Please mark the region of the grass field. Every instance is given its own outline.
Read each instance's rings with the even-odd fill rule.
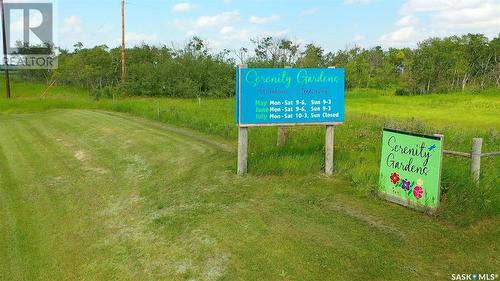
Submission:
[[[500,161],[496,158],[483,159],[481,185],[476,188],[467,177],[468,163],[465,159],[445,158],[443,174],[443,202],[437,214],[430,216],[379,200],[375,194],[380,153],[381,128],[392,127],[424,133],[444,133],[446,149],[469,151],[472,137],[484,137],[484,151],[500,151],[499,93],[434,95],[414,97],[396,97],[380,91],[358,91],[347,93],[347,122],[336,129],[336,176],[332,178],[322,176],[324,129],[320,127],[299,127],[291,129],[285,148],[276,148],[276,128],[259,128],[250,130],[249,176],[235,177],[235,141],[237,133],[233,120],[234,104],[232,100],[187,100],[134,98],[114,100],[90,100],[82,90],[69,87],[54,87],[46,98],[39,98],[46,85],[21,83],[14,85],[15,100],[0,99],[0,217],[0,261],[0,280],[344,280],[449,280],[452,273],[483,272],[498,273],[500,246],[500,197],[499,180]],[[161,116],[156,116],[159,101]]]
[[[352,185],[341,179],[328,179],[319,175],[257,176],[238,177],[234,175],[234,146],[229,142],[186,130],[119,114],[84,110],[57,110],[44,113],[0,115],[0,214],[2,218],[0,232],[0,280],[319,280],[359,280],[368,277],[374,280],[446,280],[453,272],[495,272],[498,268],[498,258],[500,230],[495,221],[487,221],[464,229],[444,224],[423,214],[354,193]]]
[[[430,134],[441,133],[445,135],[445,149],[470,152],[472,138],[481,136],[484,140],[483,151],[500,151],[500,92],[493,90],[479,94],[463,93],[406,97],[397,97],[388,92],[373,90],[359,90],[347,93],[347,119],[345,125],[336,128],[336,172],[355,186],[354,192],[371,195],[376,190],[380,155],[381,132],[383,127],[390,127]],[[97,101],[89,99],[83,90],[72,87],[53,87],[45,98],[39,98],[47,86],[40,84],[15,83],[12,88],[16,98],[10,102],[0,98],[0,112],[7,113],[37,112],[53,109],[97,109],[127,113],[199,131],[235,142],[237,137],[237,130],[234,120],[234,99],[203,99],[200,107],[198,100],[134,98],[112,100],[104,99]],[[496,158],[483,158],[481,184],[480,188],[472,187],[468,174],[469,163],[466,159],[446,157],[443,172],[444,197],[440,210],[436,216],[457,225],[467,225],[500,214],[500,161]],[[250,130],[250,146],[249,169],[253,175],[307,175],[320,173],[323,167],[324,127],[298,127],[291,130],[286,147],[276,148],[276,128],[259,128]],[[156,116],[158,101],[160,105],[160,117]]]

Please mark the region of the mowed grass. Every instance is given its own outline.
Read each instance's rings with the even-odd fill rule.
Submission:
[[[395,96],[389,92],[374,90],[357,90],[346,93],[346,123],[335,130],[335,165],[336,175],[341,176],[354,186],[353,193],[358,193],[371,197],[376,197],[382,129],[388,127],[428,134],[440,133],[445,135],[445,149],[466,152],[470,151],[473,137],[480,137],[484,139],[483,152],[500,151],[500,90],[491,90],[481,93],[463,93],[402,97]],[[0,98],[0,112],[11,113],[36,112],[60,108],[97,109],[127,113],[166,123],[189,128],[236,143],[237,129],[234,118],[234,99],[202,99],[200,104],[199,100],[179,99],[130,98],[93,100],[88,98],[81,89],[57,86],[51,89],[45,98],[39,97],[48,86],[40,84],[14,83],[14,98],[10,101]],[[448,223],[467,225],[489,218],[498,218],[500,211],[500,162],[499,157],[482,159],[480,187],[476,187],[471,181],[469,175],[469,159],[445,156],[443,172],[443,196],[440,209],[435,216]],[[280,176],[320,174],[323,169],[324,157],[324,127],[295,127],[290,129],[286,147],[276,148],[277,128],[251,128],[250,133],[249,170],[252,175],[267,176]]]
[[[369,197],[341,177],[327,178],[316,172],[301,175],[291,171],[284,176],[257,170],[255,157],[264,161],[261,155],[252,155],[251,173],[243,178],[235,175],[235,149],[234,142],[184,129],[118,113],[84,110],[54,110],[37,113],[0,115],[0,252],[0,280],[449,280],[451,274],[466,272],[497,272],[500,230],[497,219],[490,219],[465,227],[456,227],[433,217]],[[305,137],[298,128],[290,137],[290,146],[299,151],[296,139]],[[267,148],[255,146],[252,153]],[[252,139],[254,143],[260,139],[254,132]]]

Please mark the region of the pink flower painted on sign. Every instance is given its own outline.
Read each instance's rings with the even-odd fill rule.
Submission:
[[[424,196],[423,195],[424,191],[422,187],[418,186],[416,186],[413,191],[413,194],[415,198],[420,199]]]

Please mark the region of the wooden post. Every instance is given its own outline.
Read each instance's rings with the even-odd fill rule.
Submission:
[[[473,179],[477,184],[479,184],[480,174],[480,170],[482,149],[482,145],[483,139],[481,138],[474,138],[473,141],[472,146],[471,157],[470,172]]]
[[[238,152],[237,175],[243,175],[247,173],[247,169],[248,147],[248,127],[243,127],[239,126],[238,141]],[[238,94],[237,98],[240,103],[241,87],[241,76],[237,82],[238,84]],[[241,64],[238,67],[239,74],[241,69],[247,68],[247,65]],[[241,110],[237,108],[238,111]],[[239,116],[240,112],[238,112]],[[239,119],[238,122],[239,125]]]
[[[440,159],[441,167],[439,171],[438,192],[438,199],[437,197],[438,206],[439,206],[441,198],[441,186],[442,174],[442,170],[444,154],[444,135],[442,134],[434,134],[434,136],[439,137],[441,140],[441,148],[442,152],[440,156],[438,156],[442,159]]]
[[[284,126],[278,128],[278,133],[277,146],[280,147],[285,145],[287,135],[288,131],[288,127]],[[293,68],[290,66],[285,66],[286,70],[287,69]]]
[[[157,103],[157,117],[159,121],[160,119],[160,100],[158,100]]]
[[[334,127],[333,125],[329,125],[327,126],[326,127],[325,148],[325,174],[330,177],[333,173],[333,169],[334,147]]]
[[[238,166],[237,171],[238,175],[243,175],[247,173],[247,168],[248,146],[248,128],[246,127],[239,127],[238,144]]]
[[[288,127],[279,127],[278,130],[278,135],[277,146],[279,146],[280,147],[285,145],[287,133],[288,133]]]

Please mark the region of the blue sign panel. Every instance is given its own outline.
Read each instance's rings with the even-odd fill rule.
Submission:
[[[298,68],[294,69],[288,68],[241,68],[237,70],[236,97],[236,121],[241,126],[302,125],[325,124],[338,124],[344,121],[345,69],[327,68],[322,69],[316,68]]]

